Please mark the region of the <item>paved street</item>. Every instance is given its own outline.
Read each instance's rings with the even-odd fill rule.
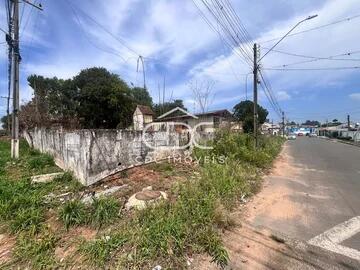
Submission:
[[[223,239],[230,256],[230,262],[229,269],[330,269],[360,269],[360,168],[360,148],[319,138],[298,137],[295,141],[287,141],[270,174],[265,177],[263,189],[234,216],[239,225],[224,234]],[[210,258],[203,257],[195,262],[192,269],[218,269],[215,265],[209,263]]]
[[[299,137],[294,141],[288,141],[282,154],[276,165],[273,173],[267,177],[264,189],[254,200],[254,206],[249,215],[249,220],[252,225],[265,227],[285,234],[291,237],[315,244],[340,254],[344,254],[357,259],[360,255],[360,148],[353,146],[318,138]],[[328,239],[332,239],[331,244]]]

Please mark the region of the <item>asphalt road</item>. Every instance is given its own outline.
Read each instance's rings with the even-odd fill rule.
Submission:
[[[288,141],[282,154],[282,161],[277,165],[276,172],[268,176],[264,190],[256,198],[258,205],[252,218],[251,223],[256,226],[262,226],[300,240],[309,242],[323,247],[337,253],[350,256],[356,259],[360,256],[360,147],[353,146],[341,143],[318,138],[299,137],[293,141]]]

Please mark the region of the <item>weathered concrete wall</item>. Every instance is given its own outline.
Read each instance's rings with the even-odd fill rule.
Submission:
[[[180,141],[179,134],[172,132],[154,132],[145,134],[145,140],[147,144],[142,140],[143,134],[138,131],[112,130],[78,130],[71,132],[66,132],[61,130],[41,129],[36,129],[25,133],[25,137],[30,145],[42,152],[51,154],[54,158],[57,165],[63,169],[72,171],[77,178],[85,185],[90,185],[100,180],[109,175],[133,166],[139,165],[168,157],[170,155],[179,152],[173,148],[179,146]]]

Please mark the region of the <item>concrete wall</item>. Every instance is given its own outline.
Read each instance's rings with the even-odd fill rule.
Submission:
[[[42,152],[51,154],[54,158],[57,165],[63,169],[72,171],[82,184],[87,185],[93,184],[107,176],[127,168],[165,158],[172,154],[176,154],[180,152],[173,148],[181,144],[180,135],[174,132],[154,132],[145,134],[145,138],[148,145],[146,145],[142,139],[142,132],[137,131],[115,130],[78,130],[70,132],[61,130],[41,129],[37,129],[26,132],[25,137],[29,144]],[[153,149],[154,145],[157,148]]]

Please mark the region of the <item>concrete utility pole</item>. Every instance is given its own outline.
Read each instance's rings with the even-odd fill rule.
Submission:
[[[11,16],[9,17],[8,28],[8,32],[6,35],[6,39],[8,46],[8,86],[7,105],[7,135],[10,136],[11,134],[10,114],[10,105],[11,87],[12,67],[12,26],[13,24]],[[11,9],[12,5],[9,5],[10,11]]]
[[[9,55],[11,55],[12,63],[12,72],[11,76],[12,81],[13,93],[13,110],[12,114],[11,143],[11,157],[16,159],[19,158],[19,120],[18,116],[19,110],[19,64],[21,60],[19,46],[19,0],[8,0],[10,4],[11,2],[10,9],[14,15],[10,16],[9,32],[7,36],[7,41],[9,45]],[[37,5],[32,3],[27,0],[23,0],[23,2],[32,6],[42,11],[41,3]],[[11,69],[11,65],[9,68]]]
[[[254,104],[253,113],[253,127],[254,131],[255,147],[256,149],[258,146],[258,114],[257,109],[258,91],[257,87],[258,83],[258,63],[257,56],[258,48],[256,43],[255,43],[253,48],[254,54],[254,66],[253,75],[254,73],[253,80],[253,88],[254,86],[253,93],[253,106]]]
[[[283,132],[281,133],[283,133],[283,137],[285,137],[285,114],[283,110],[282,115],[282,128]]]
[[[13,0],[13,5],[14,9],[13,14],[14,33],[13,46],[13,77],[12,75],[13,83],[13,102],[12,125],[12,129],[11,150],[11,157],[17,159],[19,156],[19,121],[18,117],[19,107],[19,63],[20,59],[19,48],[19,1]]]

